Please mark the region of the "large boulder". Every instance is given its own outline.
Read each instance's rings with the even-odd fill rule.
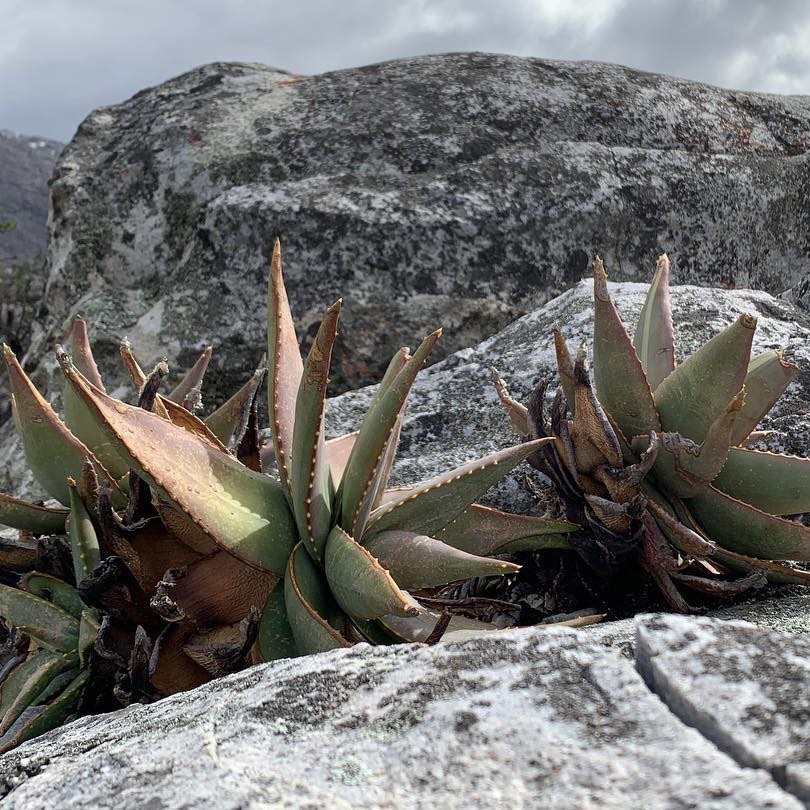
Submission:
[[[216,807],[220,810],[275,807],[454,808],[593,808],[801,810],[807,797],[807,720],[808,638],[786,636],[741,623],[649,616],[637,620],[636,658],[647,685],[630,659],[580,631],[531,628],[441,644],[354,648],[263,665],[151,705],[79,720],[0,757],[0,790],[5,808],[57,807],[64,810]]]
[[[334,373],[337,385],[373,380],[393,351],[442,322],[447,328],[443,353],[470,346],[577,282],[594,253],[602,254],[619,279],[645,280],[659,251],[672,252],[677,282],[783,291],[810,269],[809,165],[810,99],[736,92],[606,64],[552,61],[474,53],[419,57],[315,76],[297,76],[262,65],[216,63],[199,68],[88,116],[61,157],[52,185],[47,315],[31,350],[36,357],[66,332],[69,315],[80,310],[91,319],[103,367],[113,370],[116,339],[127,333],[149,362],[166,352],[175,366],[186,367],[207,340],[216,344],[218,393],[244,378],[262,353],[266,269],[275,236],[283,238],[293,309],[309,336],[322,309],[340,295],[346,297],[342,359]]]

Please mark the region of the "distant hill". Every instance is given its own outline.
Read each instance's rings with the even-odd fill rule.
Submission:
[[[33,260],[45,253],[47,242],[46,224],[48,209],[48,190],[47,183],[63,144],[46,138],[17,135],[8,131],[0,130],[0,222],[15,222],[15,228],[0,235],[0,262]]]

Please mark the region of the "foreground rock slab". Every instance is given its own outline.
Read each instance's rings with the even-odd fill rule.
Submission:
[[[300,807],[431,808],[615,808],[736,810],[740,808],[798,810],[802,803],[778,786],[767,771],[742,768],[695,730],[682,724],[646,686],[630,660],[572,630],[531,628],[426,647],[413,645],[378,649],[366,646],[262,666],[153,705],[78,721],[0,758],[0,782],[7,792],[3,807],[29,810],[34,807],[139,809]],[[645,625],[645,632],[655,637],[654,625]]]
[[[746,767],[767,769],[786,788],[806,802],[810,802],[810,637],[777,634],[744,622],[719,623],[713,620],[660,615],[637,621],[636,660],[648,684],[684,722],[695,728]]]

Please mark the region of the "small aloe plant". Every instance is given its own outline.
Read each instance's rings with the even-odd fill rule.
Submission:
[[[759,438],[758,425],[798,372],[777,350],[750,357],[756,318],[744,315],[677,366],[668,281],[670,264],[665,254],[660,259],[632,341],[609,294],[604,266],[600,258],[593,262],[594,294],[593,390],[583,348],[573,360],[561,332],[555,329],[554,338],[560,382],[548,420],[544,414],[545,380],[537,386],[526,408],[513,400],[494,371],[497,390],[516,431],[531,438],[551,436],[553,440],[528,459],[551,478],[566,505],[567,515],[588,530],[568,537],[582,557],[596,570],[609,574],[629,558],[638,559],[674,609],[685,612],[693,609],[679,592],[678,585],[713,595],[733,595],[767,582],[810,583],[810,573],[784,561],[810,560],[810,528],[781,517],[810,511],[810,459],[764,452],[745,446]]]
[[[436,641],[443,634],[495,628],[465,615],[433,611],[435,588],[467,578],[511,573],[519,567],[495,556],[519,550],[566,547],[573,523],[511,514],[476,504],[474,500],[526,458],[554,440],[543,438],[502,450],[415,486],[388,488],[409,389],[440,334],[432,333],[413,354],[403,348],[392,360],[359,430],[327,441],[323,428],[327,383],[341,303],[330,306],[305,361],[301,358],[282,276],[280,246],[275,243],[269,283],[267,363],[232,398],[203,421],[193,413],[211,351],[208,347],[177,388],[165,395],[159,392],[168,369],[164,362],[146,375],[124,341],[120,357],[138,390],[137,404],[126,404],[108,395],[92,355],[85,322],[75,320],[71,355],[57,347],[57,357],[65,376],[64,423],[38,392],[8,347],[3,348],[11,382],[13,412],[29,465],[44,490],[63,506],[47,507],[0,495],[0,523],[20,529],[19,538],[0,541],[0,614],[9,626],[0,674],[0,748],[6,748],[61,722],[73,712],[165,696],[258,661],[369,642]],[[266,375],[273,442],[261,448],[257,423],[258,393]]]

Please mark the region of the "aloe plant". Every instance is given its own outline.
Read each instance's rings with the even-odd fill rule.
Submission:
[[[57,357],[65,376],[64,423],[38,392],[8,347],[3,348],[11,382],[13,412],[29,465],[45,491],[63,506],[43,506],[0,495],[0,522],[22,530],[18,538],[0,543],[0,613],[10,627],[0,685],[4,724],[17,723],[5,747],[58,722],[109,693],[121,703],[147,700],[191,687],[254,662],[369,642],[435,641],[443,634],[495,628],[458,612],[432,610],[436,588],[470,577],[511,573],[519,566],[497,557],[516,550],[566,547],[573,523],[510,514],[476,504],[474,500],[526,458],[554,440],[545,437],[502,450],[410,487],[388,488],[408,392],[441,332],[433,332],[412,354],[404,348],[394,356],[359,430],[328,441],[323,430],[328,376],[342,302],[329,307],[306,359],[301,357],[282,276],[280,246],[275,244],[269,282],[267,361],[233,397],[203,421],[194,414],[211,347],[170,394],[160,394],[168,369],[164,361],[147,375],[125,340],[120,357],[138,391],[137,405],[121,402],[107,393],[92,354],[84,320],[75,320],[71,354],[57,347]],[[272,442],[261,448],[257,420],[258,392],[266,375]],[[42,666],[52,675],[41,691],[25,674]],[[39,628],[61,627],[59,639],[47,637]]]
[[[495,371],[497,390],[515,430],[530,438],[553,438],[528,460],[551,478],[564,502],[568,517],[588,530],[568,537],[581,556],[597,571],[610,574],[630,559],[640,561],[673,609],[685,612],[694,610],[679,591],[679,586],[714,595],[733,595],[767,582],[808,583],[810,573],[787,562],[810,560],[810,529],[783,516],[810,511],[810,459],[764,452],[745,446],[759,437],[755,429],[798,372],[777,350],[750,357],[756,318],[745,314],[680,364],[675,363],[675,341],[669,290],[669,260],[664,254],[660,259],[632,341],[609,294],[604,264],[598,257],[593,264],[594,290],[593,387],[583,349],[573,359],[559,329],[554,336],[560,382],[548,419],[544,413],[545,380],[538,385],[526,407],[513,400]]]

